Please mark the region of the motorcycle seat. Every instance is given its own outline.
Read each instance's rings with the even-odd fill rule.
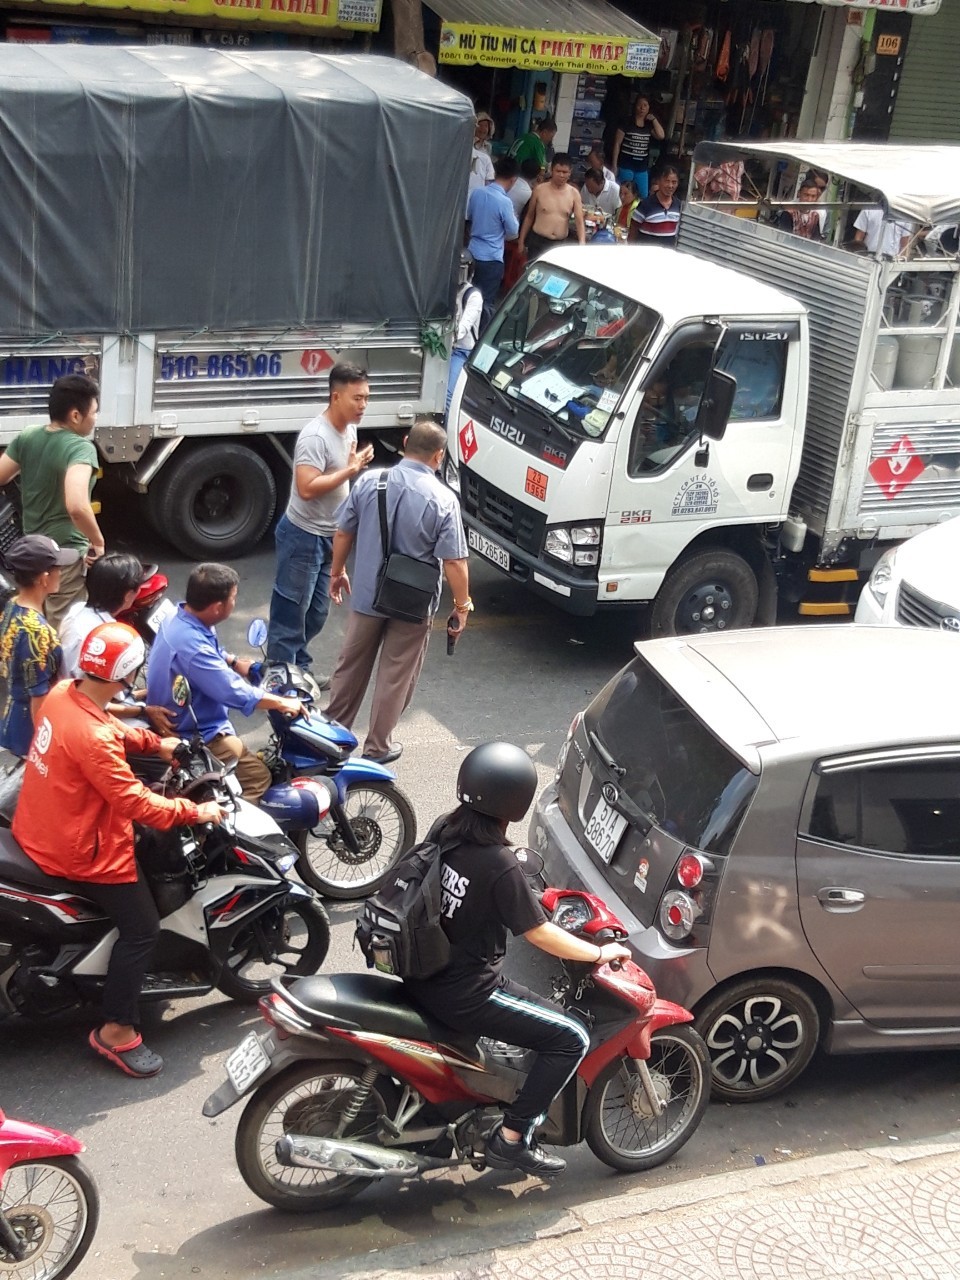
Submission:
[[[33,888],[55,893],[72,892],[83,895],[83,886],[65,878],[48,876],[20,847],[9,830],[0,829],[0,878]]]
[[[457,1032],[434,1020],[414,1005],[399,979],[373,974],[338,974],[300,978],[289,987],[290,993],[299,1004],[316,1015],[317,1023],[322,1023],[325,1015],[356,1024],[365,1031],[410,1039],[440,1042],[462,1048],[475,1048],[476,1038]]]

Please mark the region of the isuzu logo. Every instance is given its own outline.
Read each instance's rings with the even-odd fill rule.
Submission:
[[[951,615],[942,618],[940,622],[940,628],[947,632],[956,633],[960,633],[960,617]]]
[[[516,444],[518,447],[522,447],[525,441],[525,433],[512,424],[496,416],[492,416],[489,425],[491,430],[505,439]]]

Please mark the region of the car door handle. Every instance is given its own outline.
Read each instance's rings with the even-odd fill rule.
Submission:
[[[866,897],[864,892],[851,888],[835,886],[829,886],[820,889],[817,894],[817,898],[826,910],[838,913],[856,911],[864,904]]]
[[[772,473],[754,473],[748,477],[746,485],[748,491],[754,492],[766,490],[772,487],[774,481],[774,477]]]

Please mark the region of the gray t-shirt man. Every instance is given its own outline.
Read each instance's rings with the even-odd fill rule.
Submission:
[[[306,465],[325,473],[347,467],[351,447],[357,440],[356,424],[350,424],[341,432],[330,421],[325,413],[321,413],[302,428],[296,442],[293,464],[295,473],[297,465]],[[291,522],[306,531],[319,536],[332,538],[337,529],[336,512],[348,495],[349,483],[345,481],[331,492],[307,501],[299,496],[296,484],[292,485],[286,515]]]

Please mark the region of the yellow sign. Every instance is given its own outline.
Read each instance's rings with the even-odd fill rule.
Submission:
[[[640,77],[651,77],[657,68],[659,40],[635,40],[624,36],[546,31],[444,22],[440,31],[439,62],[457,65],[480,64],[486,66],[608,75],[615,74]]]
[[[899,55],[902,41],[902,37],[898,35],[882,34],[878,36],[876,44],[876,53],[879,55]]]
[[[315,27],[334,27],[359,30],[378,30],[380,23],[382,0],[66,0],[71,3],[95,8],[132,10],[141,12],[172,13],[189,17],[215,17],[226,20],[253,21],[268,24],[294,23]],[[43,2],[36,7],[48,7]],[[29,4],[36,0],[25,0]]]

